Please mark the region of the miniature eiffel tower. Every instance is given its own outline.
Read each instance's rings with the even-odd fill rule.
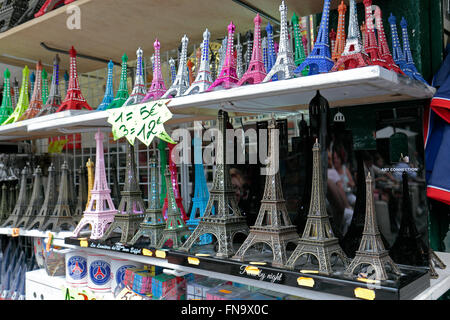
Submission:
[[[234,50],[233,43],[234,39],[235,25],[231,21],[228,27],[227,45],[226,48],[226,54],[223,66],[219,75],[207,91],[210,91],[224,89],[229,89],[237,86],[238,80],[236,72],[236,62],[234,58]]]
[[[154,49],[155,53],[154,54],[153,73],[153,77],[151,85],[148,91],[143,100],[143,102],[154,100],[158,100],[167,91],[165,85],[161,70],[160,47],[160,43],[157,38],[154,43]]]
[[[329,31],[330,46],[332,54],[333,57],[334,48],[336,43],[336,37],[337,35],[333,28],[332,28],[330,32]]]
[[[176,144],[172,144],[168,143],[169,151],[169,168],[171,175],[171,184],[176,204],[180,211],[182,217],[184,221],[188,220],[182,201],[182,198],[180,194],[178,183],[178,172],[177,167],[175,163],[172,158],[172,151]],[[164,200],[163,210],[162,210],[164,218],[167,219],[168,209],[168,193]]]
[[[214,82],[216,78],[217,74],[217,52],[213,51],[210,46],[210,50],[211,58],[210,56],[211,64],[210,68],[211,74],[211,80]]]
[[[136,53],[137,57],[137,62],[135,79],[134,86],[131,93],[129,98],[124,102],[124,106],[134,105],[140,103],[144,98],[146,94],[145,82],[144,78],[143,65],[143,59],[142,61],[143,54],[143,50],[139,47]]]
[[[160,157],[159,161],[160,167],[161,185],[160,198],[160,206],[163,207],[166,196],[166,190],[167,190],[166,186],[165,175],[164,177],[166,166],[167,168],[167,155],[165,149],[167,145],[167,142],[160,140],[157,146],[159,153]]]
[[[175,97],[182,96],[189,87],[189,76],[187,66],[187,48],[189,40],[185,34],[181,41],[182,46],[179,65],[178,66],[178,71],[176,77],[171,86],[164,94],[161,98],[164,99],[171,97]]]
[[[220,74],[221,71],[225,62],[226,55],[227,51],[227,42],[228,38],[227,36],[222,40],[222,44],[218,51],[219,56],[218,73]],[[218,76],[217,74],[216,79]]]
[[[89,157],[86,165],[88,176],[88,182],[87,187],[88,185],[87,192],[87,197],[85,209],[86,210],[88,209],[91,198],[91,190],[93,189],[94,185],[94,164]]]
[[[218,244],[218,250],[216,254],[219,257],[231,257],[235,252],[233,246],[233,239],[236,233],[241,233],[248,235],[248,228],[245,217],[241,213],[236,200],[235,193],[232,186],[229,171],[229,165],[225,162],[226,156],[226,131],[228,120],[228,113],[219,109],[217,122],[219,133],[216,152],[216,171],[208,202],[203,217],[200,218],[199,223],[193,232],[180,249],[187,251],[196,243],[201,235],[210,233],[216,237]]]
[[[7,120],[11,115],[14,111],[11,97],[10,82],[10,73],[9,69],[6,68],[5,72],[4,73],[4,83],[3,92],[2,103],[0,107],[0,124]]]
[[[240,41],[240,35],[238,32],[237,36],[236,53],[236,74],[238,79],[241,79],[244,73],[244,68],[243,70],[244,65],[243,58],[243,47]]]
[[[404,73],[396,63],[395,63],[390,51],[389,47],[387,42],[382,19],[382,14],[381,9],[377,6],[371,6],[375,8],[375,20],[378,37],[378,41],[380,56],[386,63],[388,69],[404,75]]]
[[[403,50],[406,63],[404,67],[409,71],[410,70],[414,79],[418,80],[428,85],[426,81],[418,71],[415,65],[411,51],[408,33],[407,22],[406,20],[403,16],[400,25],[402,30],[403,42]]]
[[[8,215],[13,211],[16,201],[16,195],[15,197],[16,191],[16,187],[20,186],[19,185],[19,183],[18,183],[14,185],[11,185],[9,189],[8,202],[8,211],[9,209]]]
[[[36,76],[34,71],[33,70],[31,74],[30,75],[30,79],[29,77],[30,84],[28,96],[30,101],[33,94],[34,86],[35,86]]]
[[[42,64],[40,60],[36,65],[36,80],[35,80],[33,93],[28,107],[24,114],[18,119],[20,120],[24,120],[33,118],[41,111],[42,107]]]
[[[37,116],[40,116],[55,113],[57,109],[58,109],[62,102],[59,86],[59,65],[60,59],[57,53],[53,61],[53,70],[52,79],[49,96],[45,101],[43,99],[44,105],[42,109]]]
[[[263,81],[266,75],[266,71],[264,65],[262,57],[261,36],[261,18],[258,13],[254,19],[254,34],[252,54],[251,60],[249,62],[247,71],[245,73],[239,81],[237,86],[241,86],[245,84],[255,84],[259,83]]]
[[[112,109],[119,108],[123,106],[125,102],[129,97],[127,81],[127,64],[128,58],[126,54],[125,53],[122,57],[121,73],[120,78],[119,86],[117,91],[115,97],[111,103],[107,108],[108,109]]]
[[[169,60],[169,65],[170,73],[171,85],[173,84],[176,78],[176,73],[175,60],[171,57]]]
[[[250,227],[250,233],[233,258],[243,261],[246,251],[255,244],[263,242],[267,244],[271,247],[273,254],[272,266],[283,267],[287,261],[286,247],[289,242],[297,244],[299,239],[295,226],[291,223],[284,200],[279,171],[275,173],[266,175],[265,187],[258,216],[255,225]],[[272,156],[279,156],[272,154],[272,146],[276,148],[273,130],[275,127],[275,121],[273,120],[269,123],[268,130],[269,137],[268,152],[268,157],[269,161],[267,168],[271,167],[270,160]]]
[[[374,269],[376,280],[388,280],[388,275],[386,271],[386,265],[391,266],[391,272],[399,275],[400,271],[390,257],[388,252],[385,248],[381,239],[376,218],[376,213],[374,208],[373,187],[373,181],[369,171],[366,181],[366,213],[364,229],[362,239],[359,248],[356,252],[355,257],[345,271],[345,275],[352,276],[356,268],[361,265],[368,264]]]
[[[8,218],[3,224],[2,227],[15,227],[26,211],[29,203],[27,195],[27,181],[28,171],[27,167],[24,167],[21,172],[20,189],[19,194],[17,199],[15,199],[15,204],[14,208]]]
[[[252,34],[251,30],[248,30],[245,35],[246,36],[247,44],[247,49],[245,53],[244,62],[245,63],[244,70],[248,70],[252,55],[253,55],[254,40],[253,32]]]
[[[96,144],[96,152],[95,179],[92,187],[89,192],[87,206],[82,218],[73,232],[73,237],[78,237],[85,226],[90,225],[92,230],[90,235],[90,239],[100,239],[104,234],[107,228],[114,220],[114,215],[118,212],[115,208],[110,195],[110,191],[106,177],[104,157],[103,144],[104,135],[98,128],[98,132],[95,134]],[[88,183],[90,187],[90,178],[93,174],[89,174],[93,167],[93,163],[89,160],[86,166],[88,170]]]
[[[29,73],[29,71],[28,66],[25,66],[22,71],[22,80],[19,99],[13,113],[1,124],[3,125],[13,123],[17,121],[24,114],[27,109],[29,105],[28,93]]]
[[[342,0],[339,6],[338,7],[338,24],[337,29],[335,46],[333,47],[332,48],[332,61],[337,62],[340,58],[344,50],[346,41],[345,26],[345,15],[347,10],[347,6],[345,4],[343,0]]]
[[[266,29],[267,39],[267,65],[266,72],[269,73],[274,65],[277,59],[277,55],[275,51],[273,35],[273,29],[272,24],[268,23],[265,29]],[[274,74],[271,80],[273,81],[277,81],[279,77],[275,74]]]
[[[271,80],[274,75],[276,75],[278,80],[290,79],[295,77],[294,72],[295,68],[296,68],[293,56],[291,45],[289,40],[287,14],[287,7],[283,0],[282,3],[279,7],[280,15],[281,19],[280,24],[281,28],[280,33],[279,47],[275,62],[271,69],[267,74],[263,81],[263,82],[267,82]],[[269,58],[271,54],[271,40],[268,34],[269,48]]]
[[[350,0],[349,24],[348,29],[348,35],[344,51],[339,59],[331,70],[332,72],[339,71],[343,64],[345,70],[366,66],[371,64],[371,61],[364,49],[363,44],[362,46],[360,31],[358,25],[358,20],[357,15],[356,4],[355,0]]]
[[[296,66],[300,65],[304,62],[306,58],[305,51],[303,45],[302,37],[299,23],[299,19],[295,12],[294,11],[293,17],[292,15],[291,22],[293,27],[294,37],[294,61]],[[302,72],[302,76],[307,76],[309,71],[306,67]]]
[[[200,137],[194,136],[193,140],[194,150],[194,167],[195,173],[194,188],[194,195],[192,198],[192,206],[189,218],[186,222],[189,230],[193,231],[198,224],[199,218],[203,216],[208,202],[209,197],[209,193],[204,172],[204,166],[202,160],[202,141]],[[203,234],[199,240],[199,244],[208,244],[212,242],[212,238],[210,234]]]
[[[51,229],[51,231],[55,232],[59,232],[62,230],[67,230],[71,227],[76,228],[76,223],[73,217],[73,211],[71,207],[71,197],[69,183],[69,177],[68,175],[69,169],[67,164],[65,160],[61,167],[61,177],[59,183],[58,198],[55,205],[54,209],[51,215],[45,224],[42,229],[47,230]]]
[[[381,57],[377,40],[375,33],[374,18],[372,6],[372,0],[365,0],[363,1],[365,8],[365,17],[366,25],[364,47],[365,52],[367,53],[373,65],[378,65],[382,67],[387,68],[387,62],[383,59]]]
[[[262,42],[262,49],[263,61],[265,69],[266,71],[268,68],[268,50],[267,37],[263,37]]]
[[[113,72],[114,64],[111,59],[108,64],[107,75],[107,80],[106,84],[105,93],[102,101],[98,107],[97,108],[98,111],[103,111],[107,109],[114,99],[113,84]]]
[[[157,248],[162,248],[167,245],[173,249],[177,249],[189,238],[190,232],[181,215],[180,210],[175,201],[173,190],[170,185],[171,174],[169,168],[166,168],[165,175],[167,190],[168,203],[167,218],[165,225],[165,227],[162,232],[162,236],[158,243]]]
[[[388,17],[388,21],[390,25],[391,30],[392,48],[393,59],[395,63],[401,70],[406,75],[412,78],[413,78],[413,74],[411,69],[410,71],[406,66],[406,61],[400,42],[398,35],[397,28],[396,17],[391,13],[389,19]]]
[[[44,69],[42,69],[42,74],[41,72],[42,80],[42,99],[43,105],[45,104],[47,100],[49,95],[48,86],[48,75],[46,70]],[[42,109],[41,110],[42,112]]]
[[[213,81],[212,81],[209,63],[209,49],[210,33],[207,28],[203,34],[203,42],[201,47],[202,51],[201,60],[196,78],[190,87],[185,91],[184,95],[188,95],[193,94],[205,92],[209,88]]]
[[[10,213],[10,211],[8,205],[7,196],[8,198],[8,188],[6,184],[4,183],[2,186],[1,198],[0,207],[0,223],[3,223],[8,217]]]
[[[152,247],[156,247],[159,243],[162,236],[163,231],[166,225],[162,214],[162,210],[160,205],[159,194],[159,182],[158,184],[159,176],[156,160],[155,158],[151,158],[149,163],[150,173],[150,186],[149,205],[146,211],[144,219],[140,226],[138,231],[129,242],[129,244],[133,245],[142,237],[149,238],[150,242],[148,246]]]
[[[288,260],[286,266],[291,269],[294,269],[295,263],[302,255],[313,255],[318,261],[319,272],[329,275],[333,272],[331,264],[331,259],[332,255],[337,255],[343,263],[344,267],[348,266],[348,260],[345,254],[339,245],[338,240],[334,235],[332,229],[327,212],[325,199],[325,195],[323,187],[322,169],[320,145],[317,140],[313,147],[313,166],[312,185],[310,206],[305,228],[296,248]]]
[[[78,191],[77,200],[74,212],[74,218],[77,222],[81,220],[84,211],[86,206],[87,200],[87,190],[86,175],[86,171],[83,166],[79,166],[81,167],[77,170],[78,176]]]
[[[45,196],[44,201],[38,213],[34,219],[29,225],[29,229],[37,229],[42,230],[48,219],[53,212],[57,199],[58,195],[56,189],[56,173],[53,164],[50,164],[48,170],[47,187],[46,185]]]
[[[194,76],[193,71],[194,64],[191,59],[188,59],[187,61],[188,75],[189,81],[189,85],[191,85],[192,84],[194,80]]]
[[[41,177],[42,173],[41,167],[37,166],[34,173],[34,180],[33,187],[30,199],[29,204],[24,214],[17,224],[17,227],[20,228],[28,229],[30,224],[38,214],[44,201],[44,190]]]
[[[13,107],[14,111],[16,107],[17,106],[20,92],[19,85],[19,84],[16,78],[14,78],[13,87],[14,92],[13,103]],[[1,126],[1,122],[0,120],[0,124]]]
[[[114,215],[114,220],[101,239],[104,241],[110,237],[116,228],[120,228],[121,234],[120,243],[126,243],[130,241],[134,235],[139,229],[140,224],[144,218],[145,207],[141,196],[141,192],[137,180],[137,172],[136,168],[134,147],[128,143],[126,145],[126,171],[124,188],[121,193],[121,200],[118,208],[118,212]]]
[[[329,72],[332,68],[334,64],[333,60],[331,58],[331,53],[329,45],[329,22],[330,0],[324,0],[324,6],[320,25],[318,34],[313,49],[309,55],[303,63],[299,66],[294,71],[297,75],[309,65],[309,75],[314,75],[320,73],[325,73]]]
[[[59,112],[67,110],[81,110],[84,108],[88,110],[93,110],[91,108],[82,94],[79,84],[78,77],[76,57],[76,51],[73,46],[69,49],[70,59],[70,70],[68,87],[65,99],[63,101],[56,112]]]

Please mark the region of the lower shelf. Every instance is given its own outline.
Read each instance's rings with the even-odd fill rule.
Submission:
[[[427,268],[399,265],[402,275],[396,280],[381,281],[374,283],[348,278],[338,274],[330,276],[326,276],[315,273],[299,272],[273,267],[268,264],[252,263],[248,261],[240,262],[235,260],[218,258],[209,256],[197,255],[174,250],[160,249],[124,245],[113,241],[105,242],[83,238],[65,238],[65,244],[88,248],[99,249],[155,258],[163,260],[165,264],[171,264],[183,267],[187,270],[212,271],[244,280],[252,280],[275,286],[281,285],[290,288],[304,289],[326,294],[350,298],[359,298],[373,300],[403,300],[412,299],[427,289],[430,285],[430,276]]]

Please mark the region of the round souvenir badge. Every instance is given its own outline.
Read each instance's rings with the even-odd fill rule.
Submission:
[[[70,277],[74,280],[80,280],[86,277],[87,271],[87,261],[85,257],[79,256],[73,256],[68,259],[67,264],[68,273]]]
[[[111,271],[110,264],[102,260],[96,260],[91,263],[89,270],[90,280],[91,280],[93,284],[100,286],[106,284],[110,279],[111,275]]]

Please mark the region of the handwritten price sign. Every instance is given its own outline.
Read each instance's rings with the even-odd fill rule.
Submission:
[[[136,138],[142,142],[147,146],[151,143],[154,137],[157,137],[169,143],[175,143],[167,133],[164,127],[165,122],[172,118],[172,114],[166,105],[171,101],[164,98],[164,100],[150,101],[145,103],[129,106],[122,107],[117,109],[108,109],[109,114],[108,121],[112,126],[112,131],[114,140],[124,137],[133,145]]]

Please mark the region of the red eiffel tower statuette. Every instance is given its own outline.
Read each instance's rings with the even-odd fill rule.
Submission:
[[[76,57],[76,51],[73,46],[69,52],[70,56],[70,66],[69,83],[67,92],[66,96],[64,100],[56,112],[59,112],[67,110],[81,110],[84,108],[89,110],[93,110],[92,109],[87,102],[83,95],[82,95],[78,80],[77,66]]]
[[[374,17],[372,13],[373,12],[372,7],[372,0],[365,0],[363,1],[365,8],[365,13],[366,25],[364,43],[364,48],[370,59],[372,64],[382,66],[380,67],[388,68],[388,65],[385,60],[381,58],[380,51],[378,46],[377,39],[375,34]]]

